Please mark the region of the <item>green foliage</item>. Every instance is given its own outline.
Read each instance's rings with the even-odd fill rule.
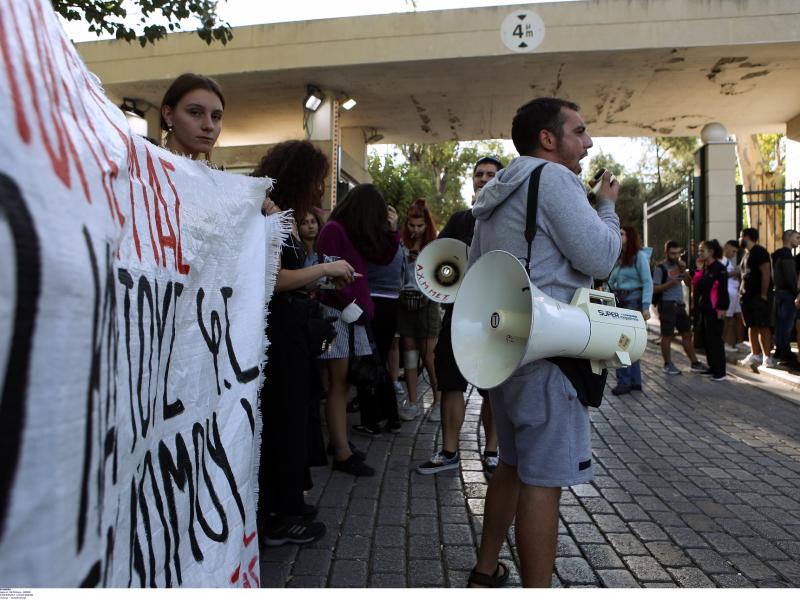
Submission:
[[[129,42],[135,39],[143,46],[163,38],[170,32],[178,31],[183,21],[195,18],[200,21],[200,26],[196,31],[199,37],[209,44],[216,40],[224,45],[232,39],[232,32],[228,23],[220,20],[217,14],[217,0],[132,0],[141,13],[137,24],[143,28],[140,36],[126,24],[136,17],[129,17],[128,12],[124,6],[126,0],[52,0],[54,10],[68,21],[84,20],[88,25],[88,30],[99,35],[106,33],[112,34],[118,39],[123,39]],[[149,23],[153,16],[166,18],[167,26]]]
[[[781,134],[756,134],[756,146],[759,152],[759,162],[762,172],[772,178],[776,187],[782,187],[785,173],[785,137]]]
[[[698,139],[693,137],[656,137],[648,139],[648,149],[640,164],[640,172],[644,180],[648,185],[648,191],[652,192],[652,197],[657,197],[672,190],[685,185],[694,170],[694,153],[699,146]]]
[[[620,188],[616,204],[616,209],[622,225],[630,225],[636,227],[642,237],[643,235],[643,205],[647,195],[644,182],[639,172],[628,173],[621,164],[616,161],[612,155],[601,152],[590,160],[589,166],[584,175],[584,179],[588,187],[588,182],[601,167],[614,174],[620,184]]]
[[[453,213],[468,207],[468,199],[462,198],[462,185],[466,178],[471,178],[473,165],[481,157],[487,155],[497,156],[504,164],[508,164],[512,157],[503,155],[501,143],[496,141],[473,143],[462,143],[449,141],[435,144],[410,144],[398,146],[396,153],[382,157],[372,152],[369,159],[369,171],[376,185],[390,204],[396,207],[402,218],[410,204],[416,199],[422,197],[426,198],[437,225],[440,229]]]

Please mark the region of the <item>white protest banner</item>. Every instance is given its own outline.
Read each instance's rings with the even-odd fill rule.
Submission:
[[[106,99],[100,86],[83,65],[46,0],[12,0],[0,10],[0,393],[0,587],[147,586],[259,586],[259,572],[255,512],[260,419],[257,401],[266,346],[265,306],[272,294],[283,231],[279,216],[264,219],[259,212],[269,181],[224,173],[171,153],[131,134],[123,114]]]

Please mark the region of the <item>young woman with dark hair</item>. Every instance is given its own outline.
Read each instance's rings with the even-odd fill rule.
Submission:
[[[225,100],[219,85],[213,80],[205,76],[191,73],[184,73],[174,80],[167,90],[162,100],[160,124],[165,134],[164,146],[173,152],[197,159],[202,153],[208,161],[211,151],[221,132]]]
[[[728,271],[721,261],[723,254],[721,246],[716,239],[700,242],[695,274],[692,281],[697,291],[697,307],[701,322],[703,341],[709,369],[700,374],[709,375],[713,381],[724,381],[726,377],[726,362],[723,335],[724,321],[730,300],[728,290]]]
[[[650,317],[649,308],[652,301],[653,283],[649,263],[649,249],[642,248],[637,230],[630,226],[623,226],[619,229],[622,244],[620,259],[608,277],[608,286],[615,294],[621,303],[621,307],[640,311],[646,321]],[[641,369],[640,362],[636,361],[629,367],[616,369],[617,386],[611,390],[614,395],[618,395],[642,389]]]
[[[352,189],[334,208],[318,239],[318,251],[324,256],[339,256],[353,266],[355,280],[352,284],[337,290],[324,290],[321,295],[325,316],[334,318],[337,335],[329,351],[319,357],[326,361],[329,381],[326,411],[327,423],[334,456],[333,468],[356,476],[372,476],[375,470],[364,462],[363,456],[353,453],[347,439],[347,415],[346,411],[351,332],[354,357],[373,354],[364,324],[374,317],[374,308],[366,277],[368,261],[380,265],[391,263],[399,244],[396,212],[388,210],[380,191],[372,184],[361,184]],[[342,311],[353,303],[362,310],[361,318],[350,326],[342,318]]]
[[[317,238],[323,226],[323,221],[316,211],[313,210],[306,213],[304,217],[297,220],[297,224],[299,237],[303,244],[306,252],[306,259],[304,266],[308,267],[319,263],[317,248]]]
[[[441,315],[439,305],[425,298],[417,287],[415,279],[415,265],[417,256],[427,244],[436,239],[437,230],[425,199],[419,198],[408,208],[402,231],[403,246],[406,258],[404,286],[401,293],[398,317],[398,332],[401,337],[403,363],[409,403],[400,410],[400,417],[404,420],[413,420],[421,413],[417,399],[417,382],[420,359],[428,375],[433,392],[435,405],[431,410],[431,420],[438,420],[440,416],[438,392],[434,363],[434,351],[441,326]]]
[[[309,467],[327,463],[322,436],[319,403],[322,387],[316,359],[321,350],[320,342],[309,324],[321,322],[321,307],[309,294],[309,287],[315,287],[321,277],[330,277],[338,286],[348,285],[353,281],[351,264],[344,260],[305,267],[306,249],[298,234],[297,221],[290,219],[292,230],[282,248],[280,268],[273,297],[268,306],[267,334],[270,342],[261,399],[263,427],[259,477],[259,528],[263,543],[268,546],[313,542],[325,534],[325,524],[313,520],[317,512],[315,507],[304,503],[304,492],[312,486]],[[277,144],[263,157],[253,176],[271,176],[276,181],[270,195],[277,208],[304,215],[320,202],[328,167],[326,156],[309,142],[292,141]]]

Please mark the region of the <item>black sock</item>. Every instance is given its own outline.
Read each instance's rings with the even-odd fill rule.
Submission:
[[[443,450],[442,449],[442,453],[447,459],[451,459],[454,458],[457,454],[457,452],[450,452]]]
[[[498,456],[498,452],[496,451],[484,451],[484,457],[496,457]]]

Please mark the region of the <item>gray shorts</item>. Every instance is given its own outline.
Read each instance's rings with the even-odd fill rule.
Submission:
[[[541,487],[563,487],[586,483],[593,478],[591,458],[591,431],[588,410],[578,399],[573,386],[556,365],[546,360],[540,360],[524,366],[502,385],[489,391],[499,445],[499,456],[502,461],[516,468],[518,476],[524,484]]]

